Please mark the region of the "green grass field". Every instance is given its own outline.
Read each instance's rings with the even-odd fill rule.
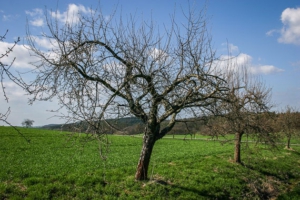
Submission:
[[[239,165],[231,162],[233,155],[233,143],[222,144],[218,141],[204,140],[208,137],[195,136],[201,140],[182,140],[183,136],[174,136],[178,139],[167,138],[158,141],[155,146],[151,161],[149,172],[150,181],[136,182],[134,176],[142,144],[142,137],[120,136],[109,136],[110,144],[107,161],[100,159],[97,141],[91,141],[84,135],[72,135],[63,132],[34,129],[21,129],[22,133],[32,142],[28,143],[16,132],[11,127],[0,127],[0,199],[268,199],[272,198],[285,199],[300,199],[300,146],[292,146],[293,150],[285,150],[283,145],[279,146],[277,150],[269,150],[265,145],[243,144],[242,151],[242,159],[245,165]]]

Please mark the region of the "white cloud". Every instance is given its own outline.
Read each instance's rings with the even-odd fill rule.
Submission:
[[[28,69],[32,69],[36,68],[31,64],[33,63],[37,63],[40,59],[36,56],[35,56],[31,53],[30,52],[30,46],[17,44],[13,49],[13,51],[9,53],[9,55],[10,56],[1,58],[1,62],[7,65],[11,65],[9,64],[14,60],[13,64],[12,66],[16,68]],[[36,47],[46,56],[50,59],[57,59],[59,56],[55,53],[55,49],[59,48],[57,42],[53,39],[51,39],[43,37],[30,36],[30,40],[31,38]],[[5,53],[6,50],[10,48],[14,45],[14,43],[2,42],[0,40],[0,55]]]
[[[5,22],[15,20],[20,16],[18,15],[11,15],[3,14],[2,17],[2,21],[7,21]]]
[[[251,66],[250,69],[249,69],[252,74],[264,74],[264,75],[276,73],[282,72],[285,70],[276,67],[272,65],[264,65],[260,66]]]
[[[80,5],[73,4],[69,4],[67,10],[63,12],[58,11],[60,10],[54,11],[49,11],[51,17],[55,18],[56,19],[61,22],[70,24],[72,23],[76,23],[78,22],[80,18],[80,14],[87,14],[93,12],[91,9],[85,7],[85,6],[78,4]],[[26,14],[32,18],[29,22],[31,25],[36,26],[42,26],[45,24],[44,17],[44,13],[42,9],[37,8],[30,11],[25,11]]]
[[[240,54],[236,57],[235,56],[235,61],[238,66],[246,65],[247,63],[251,63],[252,59],[253,58],[249,55],[242,53]]]
[[[274,33],[281,32],[275,29],[273,29],[269,31],[265,34],[268,36],[273,36]]]
[[[242,53],[237,56],[232,56],[224,55],[220,57],[220,61],[217,66],[220,70],[231,70],[238,71],[239,68],[248,64],[249,63],[251,63],[252,57],[246,54]]]
[[[166,61],[167,57],[168,59],[168,54],[162,50],[155,48],[151,49],[151,51],[150,49],[149,54],[152,58],[152,59],[160,61]]]
[[[3,15],[2,18],[3,21],[8,21],[13,17],[10,15]]]
[[[34,26],[38,26],[39,27],[44,25],[43,14],[43,10],[38,8],[35,9],[31,10],[33,11],[25,11],[25,13],[33,18],[33,19],[29,21],[30,24]]]
[[[52,49],[54,48],[58,48],[58,42],[57,44],[56,40],[44,37],[30,36],[29,36],[31,40],[33,40],[34,43],[40,47],[41,47],[46,50]]]
[[[242,67],[246,67],[249,71],[251,73],[256,75],[261,74],[265,75],[282,72],[285,71],[272,65],[256,65],[252,63],[253,58],[249,55],[244,53],[242,53],[237,56],[221,56],[220,61],[218,64],[218,68],[221,70],[232,70],[237,71]]]
[[[30,63],[37,61],[36,58],[37,57],[30,56],[28,49],[28,46],[24,45],[19,45],[17,44],[14,48],[12,52],[10,53],[8,57],[3,57],[1,60],[1,62],[5,64],[9,64],[14,60],[12,59],[16,58],[13,64],[13,67],[20,68],[33,68],[31,64]],[[7,49],[12,47],[14,43],[0,42],[0,54],[3,54]]]
[[[42,18],[38,18],[34,20],[31,20],[30,23],[34,26],[39,26],[37,27],[42,26],[44,25],[44,20]]]
[[[55,18],[60,21],[64,23],[69,23],[67,24],[76,23],[79,21],[80,14],[86,14],[92,12],[92,10],[88,8],[87,8],[82,5],[69,4],[67,9],[66,11],[61,13],[60,11],[50,12],[50,15],[54,18]]]
[[[226,50],[225,47],[223,50],[227,51],[229,54],[234,54],[239,53],[239,49],[238,46],[236,46],[230,43],[222,43],[222,46],[226,46]]]
[[[111,20],[111,16],[110,15],[106,15],[104,18],[106,22],[107,21]]]
[[[280,38],[277,40],[281,43],[291,44],[300,45],[300,8],[288,8],[283,11],[281,16],[281,20],[284,26],[283,27],[280,32],[281,34]]]
[[[26,94],[24,90],[23,90],[19,87],[13,82],[3,82],[3,87],[5,88],[5,92],[9,99],[9,101],[17,101],[21,98],[23,97],[23,99],[25,94]]]
[[[25,91],[24,91],[13,82],[3,82],[6,89],[6,93],[9,99],[8,103],[5,101],[2,90],[0,90],[0,105],[2,105],[0,108],[0,113],[5,113],[9,107],[11,111],[7,119],[9,123],[13,125],[20,126],[22,121],[27,118],[31,119],[35,121],[33,125],[36,126],[50,124],[62,124],[65,120],[55,117],[53,118],[54,114],[60,114],[58,113],[49,112],[49,110],[56,110],[58,107],[58,101],[54,98],[52,102],[36,102],[32,105],[28,105],[28,98],[31,96],[27,96]],[[0,125],[8,125],[3,122],[0,121]],[[66,112],[63,109],[62,112]]]
[[[32,16],[32,17],[37,16],[39,16],[43,14],[43,10],[38,8],[34,9],[32,10],[34,11],[25,11],[26,14]]]

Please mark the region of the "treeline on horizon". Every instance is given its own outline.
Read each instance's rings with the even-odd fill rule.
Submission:
[[[222,123],[226,120],[226,116],[215,116],[211,115],[211,116],[200,118],[190,118],[182,120],[177,122],[173,128],[167,135],[181,135],[191,134],[213,135],[217,134],[211,131],[207,125],[208,122],[212,122],[216,125],[216,123]],[[135,117],[123,117],[125,118],[113,119],[109,119],[100,123],[104,124],[103,125],[105,133],[109,134],[130,135],[140,134],[144,132],[144,126],[143,122],[139,119]],[[92,131],[92,129],[88,130],[86,122],[76,122],[78,123],[60,124],[53,124],[45,125],[39,128],[52,130],[56,130],[76,132],[89,133],[86,131]],[[279,119],[287,117],[288,113],[282,113],[270,112],[259,117],[270,117],[274,127],[272,132],[277,132],[280,130],[276,127]],[[300,112],[294,112],[294,130],[300,131]],[[162,124],[162,128],[168,124],[168,120]],[[218,119],[223,119],[223,121]]]

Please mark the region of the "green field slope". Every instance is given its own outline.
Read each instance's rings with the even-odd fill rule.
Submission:
[[[0,199],[147,199],[276,199],[300,199],[300,146],[292,146],[293,150],[285,150],[281,145],[271,151],[265,146],[252,143],[248,145],[244,143],[242,147],[242,154],[243,166],[231,162],[233,155],[233,143],[227,143],[223,144],[218,141],[206,140],[176,139],[168,138],[158,141],[154,148],[149,171],[150,181],[138,182],[133,179],[142,143],[142,137],[122,136],[109,136],[110,145],[106,160],[100,159],[97,142],[84,135],[75,135],[65,132],[34,129],[20,129],[22,133],[31,142],[29,143],[18,133],[9,127],[0,127]]]

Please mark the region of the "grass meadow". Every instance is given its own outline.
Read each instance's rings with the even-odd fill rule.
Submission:
[[[292,145],[293,150],[286,150],[283,145],[279,145],[277,149],[270,150],[266,145],[251,143],[242,145],[242,157],[243,165],[232,163],[234,146],[232,142],[222,143],[203,136],[196,136],[192,141],[189,136],[183,141],[184,136],[178,136],[162,139],[156,143],[151,159],[149,173],[150,181],[134,181],[134,175],[142,144],[142,138],[129,136],[109,136],[110,145],[107,160],[100,159],[97,141],[91,140],[84,135],[71,135],[65,132],[36,129],[19,129],[31,142],[29,143],[10,127],[0,127],[0,199],[300,199],[300,146]],[[300,143],[295,139],[293,143]]]

